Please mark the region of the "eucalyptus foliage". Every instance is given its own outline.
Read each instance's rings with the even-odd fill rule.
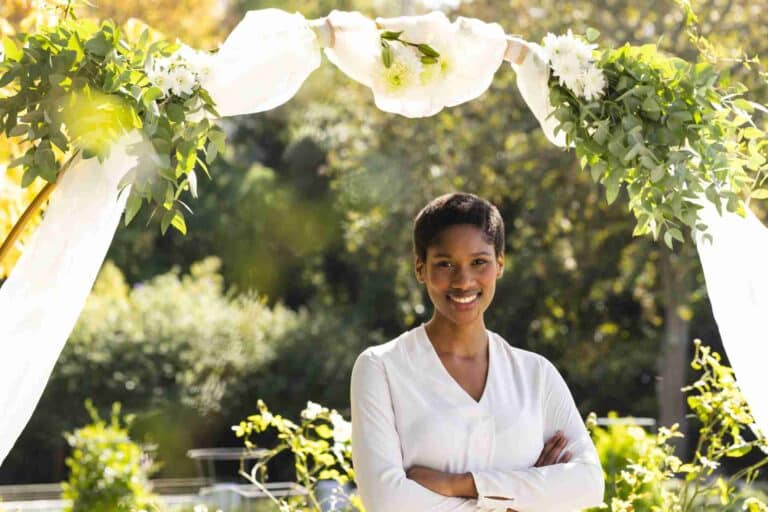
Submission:
[[[558,82],[554,75],[550,81],[550,95],[555,117],[569,144],[574,146],[582,167],[589,170],[594,181],[605,184],[607,201],[612,204],[624,185],[629,197],[629,206],[637,220],[634,235],[652,234],[655,240],[661,235],[670,248],[675,240],[684,242],[683,227],[704,229],[697,215],[703,196],[722,212],[722,208],[744,215],[744,200],[768,197],[768,139],[752,117],[756,111],[766,112],[765,107],[742,97],[747,87],[721,78],[717,70],[708,63],[692,63],[664,54],[655,45],[627,46],[600,52],[597,64],[606,76],[607,86],[602,98],[586,101]],[[598,35],[590,30],[590,40]]]
[[[0,63],[0,129],[9,137],[18,137],[30,144],[29,150],[9,165],[23,167],[22,186],[27,187],[38,177],[53,183],[68,165],[62,163],[76,157],[106,159],[112,143],[127,131],[138,129],[152,145],[157,155],[143,155],[121,182],[121,186],[132,185],[125,216],[127,224],[146,202],[160,217],[162,232],[170,225],[185,233],[184,210],[191,211],[179,196],[187,189],[196,196],[196,165],[208,173],[207,165],[224,149],[225,137],[223,131],[210,120],[218,116],[213,100],[199,84],[189,93],[167,94],[153,83],[147,74],[154,60],[170,57],[179,49],[179,44],[152,40],[149,30],[145,30],[137,41],[129,41],[113,21],[98,23],[69,16],[56,25],[32,34],[20,33],[2,40],[4,57]],[[203,151],[205,160],[197,154]]]

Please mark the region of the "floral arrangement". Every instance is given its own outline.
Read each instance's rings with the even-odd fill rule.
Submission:
[[[297,424],[282,416],[273,414],[262,400],[258,400],[259,413],[251,416],[232,428],[238,438],[244,438],[245,447],[252,450],[258,446],[252,437],[272,429],[277,432],[278,443],[267,451],[266,455],[248,471],[241,467],[240,474],[255,485],[283,511],[300,510],[324,510],[329,504],[333,510],[340,509],[363,510],[358,496],[348,496],[341,492],[335,492],[324,500],[317,496],[317,485],[320,480],[334,480],[343,486],[355,480],[351,460],[351,424],[337,411],[310,401],[301,413],[301,423]],[[276,498],[262,484],[267,478],[267,464],[275,457],[286,450],[294,455],[297,481],[306,491],[307,495],[290,498]]]
[[[53,184],[76,157],[106,159],[113,143],[130,130],[138,130],[152,148],[124,178],[120,187],[132,185],[124,217],[127,225],[145,203],[153,207],[152,215],[158,215],[163,233],[170,225],[185,233],[184,211],[191,211],[180,196],[185,190],[196,196],[198,167],[208,174],[207,165],[225,148],[224,132],[211,121],[218,115],[213,101],[202,85],[210,69],[210,54],[195,51],[182,44],[150,39],[150,31],[146,28],[136,42],[129,40],[113,22],[108,21],[98,25],[90,20],[77,20],[72,13],[57,24],[33,34],[21,34],[3,38],[0,65],[0,129],[9,137],[20,137],[30,148],[8,166],[23,169],[22,186],[28,187],[37,177]]]
[[[654,45],[630,46],[600,51],[592,43],[600,34],[590,29],[584,40],[569,32],[565,35],[548,35],[544,40],[543,48],[551,69],[550,90],[551,114],[559,123],[557,130],[565,133],[567,144],[574,147],[582,167],[589,170],[594,181],[605,184],[608,203],[616,199],[622,187],[627,189],[630,208],[638,220],[634,235],[652,234],[655,240],[661,236],[669,247],[684,240],[682,228],[705,229],[696,214],[704,201],[711,201],[717,208],[744,214],[744,200],[768,197],[768,140],[751,115],[767,111],[763,106],[742,98],[744,88],[721,81],[718,72],[709,64],[694,64],[663,54]]]

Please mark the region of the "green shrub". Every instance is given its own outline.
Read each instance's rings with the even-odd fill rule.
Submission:
[[[72,406],[90,398],[97,403],[121,402],[125,410],[136,414],[133,431],[138,439],[158,444],[158,457],[167,463],[168,476],[193,476],[196,469],[185,453],[191,447],[226,445],[232,443],[229,426],[253,409],[257,396],[278,404],[288,414],[299,413],[309,395],[339,409],[347,408],[349,376],[354,359],[365,346],[385,341],[379,332],[370,333],[363,328],[363,321],[330,304],[317,304],[295,311],[281,305],[271,307],[255,293],[236,295],[225,290],[217,259],[211,257],[193,265],[187,275],[177,269],[129,287],[121,271],[108,261],[104,266],[73,333],[64,349],[31,422],[2,469],[16,481],[52,481],[66,479],[64,460],[66,447],[60,434],[88,421],[87,415]]]
[[[676,424],[668,428],[662,427],[654,435],[640,434],[635,430],[602,429],[592,425],[592,432],[607,474],[606,491],[606,502],[613,512],[629,512],[635,510],[649,510],[655,512],[674,512],[744,510],[751,512],[768,512],[765,496],[750,487],[760,468],[768,464],[768,440],[754,428],[755,423],[745,399],[738,387],[732,369],[722,364],[720,355],[695,340],[696,351],[690,367],[701,373],[697,380],[682,390],[689,393],[688,404],[699,424],[698,439],[692,459],[686,462],[675,454],[670,439],[683,436]],[[755,449],[764,452],[753,462],[741,463],[742,467],[731,474],[724,472],[720,466],[729,459],[740,459]],[[630,443],[632,438],[636,439],[634,446]]]
[[[323,510],[330,506],[332,510],[353,511],[363,511],[362,504],[358,495],[347,495],[342,488],[323,499],[318,492],[318,482],[322,480],[333,480],[342,486],[354,481],[351,454],[351,423],[334,409],[329,409],[313,402],[308,402],[300,414],[300,422],[296,423],[280,415],[273,414],[260,399],[257,404],[258,412],[232,427],[237,437],[243,438],[247,449],[267,448],[267,452],[254,467],[247,468],[243,463],[240,474],[261,490],[282,511],[316,511]],[[295,480],[306,490],[306,494],[283,498],[275,496],[262,485],[267,479],[267,464],[283,452],[290,452],[294,458]],[[277,439],[270,448],[257,445],[256,437],[267,431],[277,432]]]
[[[139,446],[129,438],[128,430],[133,417],[126,416],[125,423],[121,424],[119,403],[113,405],[111,420],[107,423],[101,419],[91,403],[86,401],[86,406],[94,422],[65,436],[73,452],[66,462],[70,470],[69,480],[63,484],[63,499],[72,501],[65,507],[65,512],[130,512],[151,507],[156,501],[149,489],[148,476],[152,465]]]
[[[592,412],[588,418],[587,423],[604,471],[606,492],[604,501],[609,504],[615,496],[625,496],[629,491],[627,485],[621,478],[621,472],[625,470],[628,465],[652,452],[656,447],[655,436],[647,432],[643,428],[632,422],[632,418],[626,418],[622,421],[615,421],[605,427],[597,426],[596,415]],[[652,506],[660,504],[661,498],[659,489],[648,482],[637,491],[643,498],[638,497],[634,504],[637,510],[651,510]],[[612,420],[619,420],[618,413],[612,412],[607,415]]]

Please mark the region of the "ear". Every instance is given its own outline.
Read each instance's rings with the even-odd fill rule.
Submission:
[[[496,260],[497,266],[497,279],[501,278],[504,272],[505,258],[503,253],[502,253],[497,256]]]
[[[414,253],[414,271],[416,278],[418,282],[423,284],[425,282],[425,278],[424,274],[425,270],[425,265],[423,261],[419,257],[419,256]]]

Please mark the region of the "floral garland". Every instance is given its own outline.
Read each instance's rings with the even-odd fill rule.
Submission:
[[[195,168],[199,165],[207,175],[207,167],[225,147],[224,132],[211,121],[218,115],[213,101],[202,85],[210,70],[210,55],[176,43],[150,40],[150,32],[145,28],[138,41],[128,41],[112,21],[98,24],[71,18],[35,33],[3,38],[0,59],[0,129],[9,137],[22,137],[31,144],[27,152],[8,165],[23,170],[22,186],[26,187],[39,177],[53,184],[66,166],[62,162],[77,157],[106,159],[112,144],[125,132],[138,128],[155,151],[151,155],[142,154],[136,167],[129,171],[120,186],[132,185],[125,212],[125,223],[129,223],[145,202],[153,208],[152,215],[159,215],[161,231],[165,232],[169,226],[186,233],[184,211],[192,211],[180,197],[186,189],[196,196],[197,180]],[[199,151],[205,156],[205,162],[198,155]]]
[[[671,249],[674,241],[684,242],[682,227],[705,230],[697,215],[703,200],[711,201],[717,208],[744,214],[744,200],[768,197],[768,141],[751,114],[766,111],[765,107],[741,97],[745,89],[721,85],[717,71],[707,64],[694,64],[662,54],[654,45],[630,46],[600,51],[591,43],[600,35],[594,30],[589,30],[585,41],[569,32],[560,36],[549,34],[544,40],[543,48],[551,70],[550,89],[551,115],[560,123],[555,132],[564,131],[568,145],[574,147],[583,169],[589,169],[593,180],[605,184],[608,203],[616,199],[622,186],[627,189],[630,207],[637,219],[634,236],[650,233],[657,240],[660,236]]]

